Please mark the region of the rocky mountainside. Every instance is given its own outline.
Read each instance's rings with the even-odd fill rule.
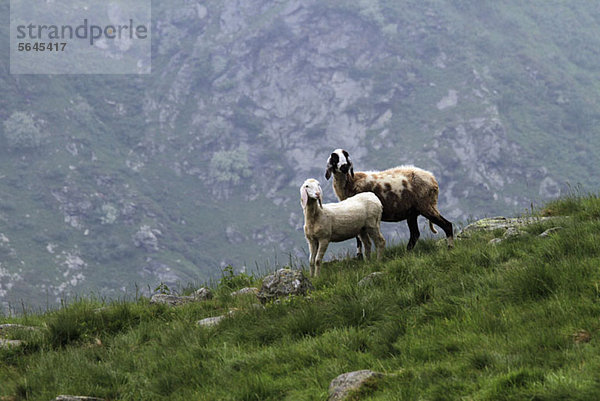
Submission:
[[[276,254],[280,260],[306,256],[297,186],[308,176],[321,179],[328,202],[335,199],[323,176],[327,155],[340,146],[351,152],[357,169],[381,169],[408,162],[433,171],[440,184],[440,211],[455,222],[488,215],[519,212],[542,200],[557,196],[569,185],[595,190],[600,183],[591,173],[600,162],[600,137],[598,133],[600,12],[592,4],[537,1],[496,4],[471,0],[422,2],[374,0],[348,1],[285,0],[217,1],[182,0],[153,6],[152,74],[135,76],[45,76],[9,75],[8,51],[0,60],[0,226],[0,301],[44,305],[78,291],[93,289],[102,295],[115,296],[164,283],[170,285],[218,277],[222,266],[269,268]],[[385,226],[388,240],[407,231],[403,223]],[[4,49],[8,48],[8,25],[0,26]],[[1,1],[0,8],[8,13],[8,0]]]

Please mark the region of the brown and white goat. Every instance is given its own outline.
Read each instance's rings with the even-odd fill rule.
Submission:
[[[339,200],[343,200],[356,194],[369,191],[375,193],[382,203],[383,207],[382,221],[393,222],[406,220],[410,231],[410,237],[407,247],[408,251],[414,247],[420,235],[417,220],[417,216],[422,215],[428,219],[430,228],[433,232],[437,233],[432,224],[438,225],[446,233],[448,249],[453,247],[453,225],[441,215],[437,207],[439,189],[438,184],[433,174],[425,170],[412,166],[401,166],[382,171],[376,171],[354,172],[352,163],[347,150],[337,149],[329,156],[325,176],[328,180],[333,173],[333,188]],[[359,255],[361,252],[361,243],[357,237],[357,248]]]

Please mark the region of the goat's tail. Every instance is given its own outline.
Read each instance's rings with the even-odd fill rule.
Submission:
[[[431,230],[434,234],[437,234],[438,232],[435,228],[432,222],[429,219],[429,226]]]

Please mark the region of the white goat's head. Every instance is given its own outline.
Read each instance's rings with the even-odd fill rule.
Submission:
[[[325,175],[326,179],[330,179],[332,173],[339,171],[344,174],[350,173],[353,178],[354,176],[353,166],[349,156],[348,152],[342,149],[337,149],[329,156],[327,163],[327,167]]]
[[[308,198],[316,199],[322,208],[322,199],[321,201],[322,191],[319,182],[315,179],[310,178],[305,181],[302,185],[300,189],[301,197],[301,203],[303,208],[305,208],[308,202]]]

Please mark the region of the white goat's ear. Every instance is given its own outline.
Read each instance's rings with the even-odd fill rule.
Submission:
[[[323,192],[320,186],[321,185],[318,185],[318,189],[319,193],[318,202],[321,208],[323,207],[322,202],[322,196]]]
[[[308,199],[308,195],[306,187],[303,186],[301,189],[301,203],[303,208],[305,208],[307,204]]]

